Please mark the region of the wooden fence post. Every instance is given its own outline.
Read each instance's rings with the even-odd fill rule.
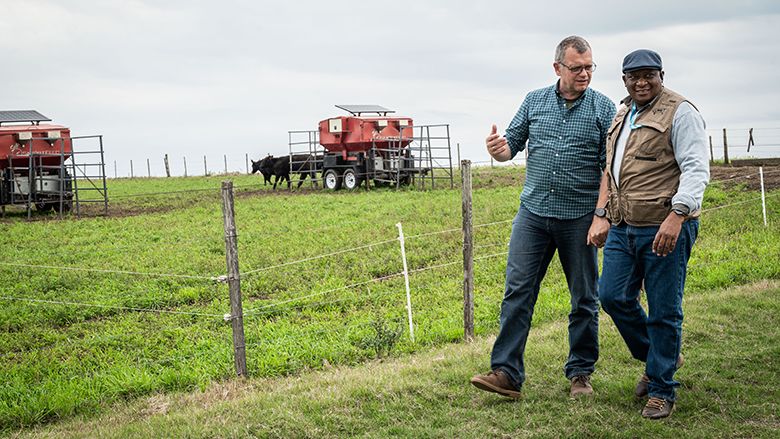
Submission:
[[[165,166],[166,172],[167,177],[170,178],[171,175],[170,172],[168,157],[168,154],[165,154],[164,159]]]
[[[229,289],[231,311],[230,316],[233,334],[234,362],[236,374],[241,377],[247,378],[246,349],[243,322],[243,311],[241,294],[237,239],[235,221],[233,191],[233,182],[225,179],[222,183],[222,193],[224,226],[228,283]]]
[[[184,177],[187,177],[187,167],[186,158],[185,156],[183,161],[184,163]]]
[[[130,166],[131,170],[130,177],[132,178],[134,177],[133,172],[133,162],[131,158],[130,162]]]
[[[709,142],[711,157],[711,163],[714,163],[714,157],[712,140],[712,136],[709,136]]]
[[[149,159],[147,157],[147,166],[148,174],[148,178],[151,178],[150,163]]]
[[[224,173],[227,174],[228,172],[227,160],[226,155],[222,156],[224,157],[224,165],[225,163]]]
[[[725,127],[723,130],[723,135],[724,155],[724,160],[726,165],[730,164],[729,163],[728,151],[727,140],[727,133]]]
[[[204,157],[204,171],[206,176],[208,176],[207,166],[207,162],[205,154]]]
[[[461,160],[462,198],[463,260],[463,286],[464,308],[464,337],[465,341],[470,342],[474,339],[474,287],[473,264],[473,224],[472,205],[471,160]]]

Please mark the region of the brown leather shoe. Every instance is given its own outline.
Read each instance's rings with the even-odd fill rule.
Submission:
[[[634,394],[637,398],[642,399],[648,397],[648,384],[650,380],[649,376],[644,372],[634,389]],[[679,354],[676,366],[677,369],[680,369],[683,363],[683,356]]]
[[[519,398],[521,394],[510,381],[509,378],[502,369],[496,369],[485,375],[476,375],[471,378],[471,383],[479,389],[500,394],[501,395],[513,398]]]
[[[671,413],[674,407],[674,402],[665,400],[661,398],[650,397],[645,407],[642,412],[642,417],[650,419],[658,419],[668,417]]]
[[[572,378],[571,381],[570,396],[573,397],[578,395],[593,394],[593,389],[591,385],[591,379],[590,375],[579,375]]]

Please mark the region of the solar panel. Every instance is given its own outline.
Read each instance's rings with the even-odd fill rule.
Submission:
[[[375,113],[385,115],[388,113],[394,113],[395,111],[388,109],[378,105],[336,105],[336,107],[344,110],[358,116],[362,113]]]
[[[37,124],[42,121],[50,121],[52,120],[34,110],[15,110],[13,111],[0,111],[0,124],[6,122],[29,122],[35,124]]]

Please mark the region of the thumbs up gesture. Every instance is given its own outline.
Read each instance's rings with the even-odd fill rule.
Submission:
[[[508,145],[506,138],[497,134],[497,126],[492,124],[492,129],[490,134],[486,139],[486,144],[488,152],[492,157],[500,162],[506,161],[511,159],[511,151]]]

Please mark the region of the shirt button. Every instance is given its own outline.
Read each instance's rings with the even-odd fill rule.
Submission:
[[[552,172],[554,176],[556,173],[555,171]]]
[[[551,189],[551,192],[554,192],[554,189]]]
[[[562,136],[559,136],[559,140],[563,139],[562,138]]]
[[[564,118],[563,123],[566,123],[566,121]]]
[[[557,157],[560,155],[557,153],[554,155]]]

